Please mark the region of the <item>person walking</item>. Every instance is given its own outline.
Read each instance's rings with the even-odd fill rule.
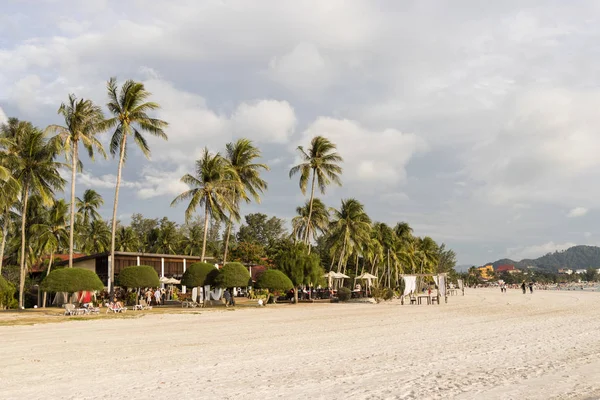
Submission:
[[[526,294],[526,284],[524,280],[521,285],[522,293],[525,294]]]
[[[529,282],[529,287],[531,295],[533,292],[533,282],[531,282],[533,281]]]
[[[157,288],[154,293],[154,294],[156,305],[161,305],[161,292],[160,288]]]
[[[224,294],[225,303],[226,307],[229,307],[231,300],[231,296],[229,292],[230,291],[226,289],[224,293]]]

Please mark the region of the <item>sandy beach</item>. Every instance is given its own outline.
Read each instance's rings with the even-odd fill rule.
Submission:
[[[600,293],[541,291],[525,295],[514,289],[502,295],[499,290],[477,289],[467,291],[466,297],[449,297],[449,303],[438,306],[401,306],[399,302],[379,304],[343,304],[287,305],[181,314],[148,314],[138,318],[101,320],[0,327],[3,357],[0,372],[0,399],[83,398],[141,398],[153,395],[169,398],[267,399],[271,398],[438,399],[588,399],[600,397]]]

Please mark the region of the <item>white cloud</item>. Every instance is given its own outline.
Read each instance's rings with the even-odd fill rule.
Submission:
[[[241,136],[264,142],[287,143],[293,132],[296,124],[296,117],[293,109],[287,101],[265,100],[261,100],[253,103],[241,103],[231,117],[232,130],[235,136],[239,137]]]
[[[2,108],[0,106],[0,125],[5,123],[9,120],[8,119]]]
[[[366,184],[388,183],[393,185],[402,182],[406,179],[406,172],[405,167],[413,156],[428,149],[427,143],[415,134],[409,133],[403,133],[395,129],[386,129],[382,131],[372,131],[351,120],[320,117],[303,132],[300,144],[306,147],[314,136],[323,135],[337,145],[339,153],[344,159],[344,180],[349,182],[356,181]]]
[[[537,258],[542,256],[548,253],[565,250],[576,245],[577,244],[569,242],[565,243],[555,243],[552,241],[539,245],[535,245],[522,247],[507,248],[506,253],[507,257],[517,261],[524,259],[528,259]]]
[[[577,207],[572,209],[571,209],[567,215],[568,217],[573,218],[577,217],[581,217],[587,214],[589,210],[587,208],[581,207]]]

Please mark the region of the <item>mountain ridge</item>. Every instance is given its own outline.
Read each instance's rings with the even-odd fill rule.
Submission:
[[[484,264],[487,265],[492,264],[495,269],[501,265],[513,265],[518,269],[524,269],[528,267],[534,267],[541,270],[551,272],[556,272],[562,268],[577,269],[600,268],[600,247],[596,246],[582,245],[578,245],[562,251],[556,251],[552,253],[548,253],[535,259],[525,259],[516,261],[506,258]]]

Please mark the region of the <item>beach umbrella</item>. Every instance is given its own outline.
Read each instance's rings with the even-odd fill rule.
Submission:
[[[169,278],[167,282],[167,283],[172,285],[176,285],[181,283],[181,281],[174,278]]]
[[[169,282],[169,278],[167,278],[163,276],[164,277],[160,277],[159,282],[161,283],[168,284]]]
[[[328,279],[328,287],[331,288],[332,288],[332,280],[337,277],[336,274],[336,272],[332,271],[330,271],[323,275],[323,277]]]

